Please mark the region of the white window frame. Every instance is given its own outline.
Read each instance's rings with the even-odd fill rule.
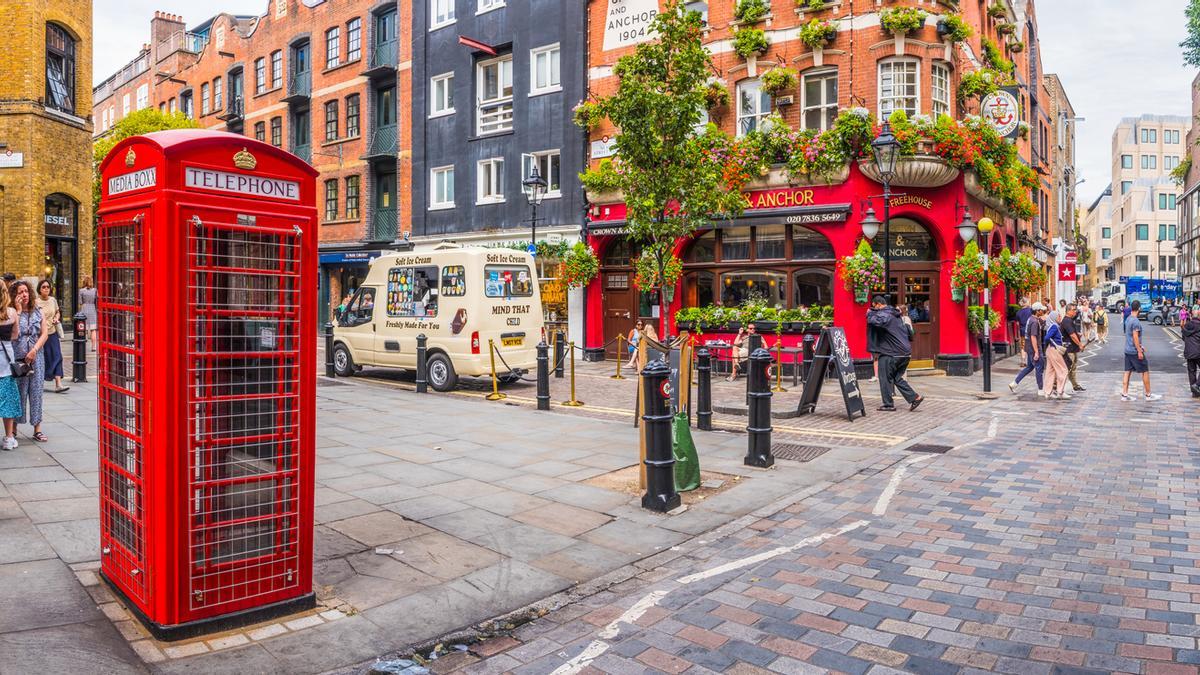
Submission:
[[[816,129],[823,131],[828,130],[826,111],[833,109],[835,119],[838,111],[838,102],[836,98],[831,102],[825,99],[826,88],[823,81],[832,77],[840,89],[839,72],[834,68],[826,68],[824,69],[814,69],[802,75],[800,90],[801,101],[800,122],[802,128],[811,129],[807,124],[808,114],[812,111],[820,111],[820,123]],[[821,94],[821,101],[816,103],[809,100],[807,94],[809,79],[822,79]]]
[[[879,61],[877,68],[877,76],[878,115],[880,119],[886,119],[894,110],[904,109],[910,118],[919,113],[921,109],[921,101],[920,60],[912,57],[895,57]],[[900,86],[912,86],[912,96],[896,95],[896,69],[899,65],[904,67],[903,75],[912,75],[912,81]],[[885,70],[889,71],[892,94],[885,96]],[[911,107],[899,107],[894,104],[896,100],[912,99],[913,103]],[[892,107],[885,110],[885,103],[891,103]]]
[[[341,26],[333,26],[326,30],[324,34],[325,38],[326,60],[325,69],[331,69],[336,68],[342,65],[341,56]],[[331,51],[330,47],[334,48]]]
[[[453,209],[455,205],[454,165],[445,166],[432,168],[430,172],[430,197],[428,210],[440,210]],[[438,200],[439,186],[439,181],[443,181],[440,187],[449,189],[449,200]]]
[[[131,98],[129,93],[124,93],[122,101],[122,117],[128,116],[130,112]]]
[[[939,61],[934,61],[931,65],[931,114],[935,121],[940,114],[951,115],[951,99],[950,92],[951,74],[949,64]]]
[[[477,184],[476,195],[476,205],[504,203],[505,199],[504,190],[504,159],[499,156],[478,161],[477,165],[476,180]],[[485,172],[487,172],[487,181],[494,187],[498,186],[500,191],[485,192]]]
[[[736,137],[741,137],[753,129],[761,129],[763,120],[772,113],[773,103],[770,96],[762,92],[760,79],[748,79],[739,82],[736,88],[735,110],[736,114]],[[753,93],[754,108],[750,113],[743,112],[742,101],[745,92]],[[754,125],[748,126],[746,121],[752,121]]]
[[[430,77],[430,95],[431,109],[429,117],[434,118],[450,115],[456,112],[453,102],[454,71]],[[442,88],[439,94],[439,84]]]
[[[522,154],[522,181],[532,174],[532,162],[537,161],[539,173],[543,180],[547,181],[548,185],[544,194],[544,199],[556,199],[562,197],[562,161],[560,148],[544,151]],[[550,160],[553,156],[558,158],[558,164],[559,184],[556,189],[552,189],[549,183],[552,174],[550,170]],[[522,193],[528,195],[528,190],[522,183]]]
[[[430,0],[430,31],[438,29],[456,23],[455,0]]]
[[[530,97],[562,91],[561,76],[561,55],[560,42],[530,50]],[[546,56],[548,72],[547,77],[548,81],[557,74],[557,81],[549,83],[545,86],[537,86],[539,58]]]
[[[506,3],[505,0],[477,0],[477,10],[476,15],[484,14],[504,7]]]
[[[511,131],[513,127],[514,108],[513,103],[513,57],[511,53],[503,56],[476,63],[476,93],[477,97],[476,120],[476,133],[481,136]],[[483,71],[492,66],[497,66],[498,98],[485,98],[485,89],[486,78]],[[505,70],[507,70],[507,81],[509,93],[505,96]]]
[[[136,94],[136,109],[139,110],[149,107],[149,84],[143,83],[137,87]]]

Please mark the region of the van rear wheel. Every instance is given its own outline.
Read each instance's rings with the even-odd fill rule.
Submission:
[[[442,392],[453,390],[457,386],[458,377],[449,358],[444,353],[435,353],[427,358],[427,375],[428,381],[435,391]]]
[[[350,377],[354,375],[357,370],[352,357],[347,347],[343,344],[339,343],[334,348],[333,359],[335,374],[340,377]]]

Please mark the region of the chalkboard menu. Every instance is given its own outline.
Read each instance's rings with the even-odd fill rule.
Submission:
[[[849,420],[853,421],[857,415],[866,416],[866,410],[859,388],[852,358],[843,327],[827,327],[822,330],[814,351],[814,360],[809,369],[798,408],[798,415],[804,415],[814,411],[821,392],[823,383],[831,367],[836,371]]]

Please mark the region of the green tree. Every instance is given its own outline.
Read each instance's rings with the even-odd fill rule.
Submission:
[[[93,145],[93,213],[97,212],[100,196],[100,181],[99,168],[100,164],[116,144],[129,137],[169,129],[198,128],[199,124],[193,119],[186,117],[182,112],[164,113],[154,108],[147,108],[132,113],[114,124],[112,128],[103,136],[96,139]]]
[[[1183,58],[1185,65],[1200,67],[1200,0],[1189,0],[1188,5],[1185,10],[1187,37],[1180,45],[1183,50]]]
[[[619,185],[625,196],[629,237],[642,245],[646,268],[652,278],[642,280],[660,292],[662,328],[665,334],[667,315],[665,287],[672,287],[680,265],[673,255],[674,243],[718,215],[739,215],[744,205],[739,190],[729,190],[720,165],[708,154],[713,141],[697,131],[705,104],[711,67],[710,54],[702,43],[702,21],[699,13],[685,9],[681,0],[669,0],[650,28],[658,39],[639,45],[635,52],[619,59],[613,71],[620,80],[616,93],[598,102],[597,111],[619,128],[614,141],[620,162]]]

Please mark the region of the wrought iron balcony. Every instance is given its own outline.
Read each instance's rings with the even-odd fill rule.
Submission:
[[[298,102],[310,98],[311,94],[311,71],[300,72],[292,73],[289,79],[287,95],[283,100],[289,103]]]
[[[307,163],[311,163],[311,145],[294,145],[292,149],[292,154],[303,160]]]
[[[390,40],[372,44],[367,70],[362,74],[371,77],[383,77],[396,72],[398,61],[398,40]]]
[[[244,118],[244,102],[242,97],[238,96],[230,99],[227,105],[223,111],[217,115],[217,118],[228,123],[239,122]]]
[[[376,208],[372,216],[367,239],[374,242],[392,242],[398,237],[398,217],[396,208]]]
[[[361,158],[371,160],[391,158],[395,159],[398,153],[398,128],[394,125],[389,126],[376,127],[372,134],[370,144],[367,151]]]

